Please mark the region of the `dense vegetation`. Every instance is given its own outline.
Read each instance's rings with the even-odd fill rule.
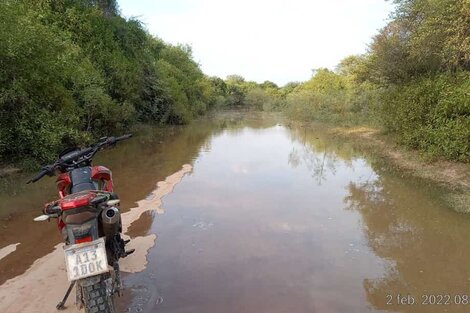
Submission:
[[[247,81],[239,75],[231,75],[224,79],[205,76],[193,59],[190,47],[182,45],[174,46],[150,35],[137,19],[125,19],[119,15],[115,0],[5,0],[0,2],[0,160],[12,162],[26,159],[44,162],[65,146],[88,140],[101,135],[119,132],[137,122],[184,124],[213,107],[249,106],[257,109],[284,111],[291,117],[307,121],[311,120],[349,124],[366,123],[379,125],[406,146],[419,149],[429,155],[468,162],[470,157],[470,4],[467,0],[395,0],[396,8],[387,25],[373,38],[367,53],[343,59],[335,70],[316,69],[310,80],[302,83],[293,82],[281,87],[269,81],[262,83]]]
[[[470,2],[466,0],[443,0],[439,1],[419,0],[395,0],[396,8],[387,25],[374,37],[367,53],[359,56],[350,56],[341,61],[335,71],[324,69],[315,70],[312,79],[299,85],[291,84],[278,89],[254,88],[245,83],[245,99],[254,103],[272,103],[266,106],[277,108],[283,108],[289,116],[307,121],[313,120],[346,123],[372,123],[380,126],[387,132],[395,135],[401,143],[409,147],[418,149],[433,157],[443,157],[447,159],[470,162]],[[226,85],[240,86],[240,78],[236,84],[229,80]],[[270,100],[257,101],[268,96]],[[238,99],[244,98],[236,93]]]
[[[205,111],[216,102],[215,88],[193,60],[190,47],[170,45],[148,34],[139,21],[132,19],[127,20],[119,15],[115,0],[2,0],[0,7],[0,160],[11,162],[27,159],[39,162],[47,161],[64,146],[88,140],[101,135],[116,133],[138,121],[156,123],[185,123]]]
[[[319,93],[322,98],[319,110],[314,110],[319,116],[366,119],[380,124],[388,132],[395,134],[401,143],[412,148],[417,148],[432,156],[441,156],[452,160],[470,161],[470,5],[469,1],[455,0],[429,1],[425,0],[396,0],[396,9],[387,25],[374,37],[369,50],[365,55],[348,57],[339,64],[336,73],[321,71],[305,84],[304,89],[311,91],[322,86],[329,79],[326,95],[326,99]],[[329,114],[322,114],[324,109]]]

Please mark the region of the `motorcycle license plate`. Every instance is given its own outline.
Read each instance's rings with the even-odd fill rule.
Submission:
[[[104,273],[109,271],[108,268],[105,244],[104,239],[102,238],[91,242],[76,244],[64,247],[66,266],[69,281],[72,281]]]

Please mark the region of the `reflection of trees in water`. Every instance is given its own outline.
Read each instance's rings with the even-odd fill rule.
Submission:
[[[228,133],[232,135],[237,135],[241,133],[245,128],[256,129],[265,129],[277,125],[281,117],[278,114],[265,112],[239,111],[230,111],[220,112],[211,118],[211,123],[217,126],[217,128],[225,130]]]
[[[361,155],[349,143],[324,134],[318,129],[313,130],[306,127],[292,126],[289,129],[289,134],[294,145],[288,156],[288,162],[293,168],[297,168],[299,165],[303,164],[320,185],[325,181],[328,173],[334,175],[336,174],[336,166],[341,161],[346,165],[352,167],[352,161]]]
[[[232,136],[237,136],[242,134],[246,129],[255,130],[263,130],[277,125],[279,120],[279,116],[275,114],[271,114],[267,112],[253,112],[241,110],[239,111],[231,111],[229,110],[224,112],[220,112],[213,116],[209,117],[203,117],[198,121],[185,128],[189,128],[193,127],[196,132],[200,128],[209,128],[211,133],[208,137],[205,138],[205,142],[201,145],[200,152],[206,152],[211,151],[212,145],[212,139],[224,132]]]
[[[163,180],[169,175],[180,169],[183,164],[192,162],[200,156],[201,151],[207,151],[211,149],[212,138],[219,135],[224,131],[235,132],[246,127],[262,128],[277,125],[273,117],[265,117],[259,114],[253,114],[246,120],[246,113],[228,112],[219,116],[205,117],[185,126],[172,126],[158,127],[141,125],[136,131],[137,136],[112,150],[106,150],[98,155],[94,163],[105,165],[111,169],[116,182],[116,189],[121,199],[121,207],[124,209],[135,206],[135,202],[144,198],[155,189],[157,182]],[[30,213],[24,213],[34,211],[43,203],[53,200],[56,196],[53,184],[52,178],[47,178],[37,184],[28,185],[24,183],[33,173],[21,173],[10,177],[0,178],[0,227],[2,231],[0,238],[3,245],[21,242],[15,253],[2,259],[0,267],[0,282],[24,272],[32,263],[36,259],[41,257],[57,243],[57,231],[54,227],[46,229],[41,225],[33,222]],[[149,215],[139,220],[133,227],[137,234],[147,234],[153,222],[153,217]],[[30,236],[36,229],[43,233],[45,237],[56,238],[45,242],[42,237]],[[18,230],[26,228],[28,232]],[[17,260],[22,260],[20,265]]]
[[[442,306],[409,306],[387,305],[387,295],[415,295],[416,300],[420,302],[422,294],[457,294],[468,293],[470,285],[470,267],[468,263],[470,256],[470,224],[468,220],[457,214],[443,208],[439,208],[422,189],[418,192],[420,186],[394,175],[383,173],[379,178],[361,183],[352,183],[348,186],[349,194],[344,200],[348,209],[359,212],[362,216],[363,228],[368,244],[375,254],[391,264],[381,278],[365,279],[363,284],[369,302],[377,309],[404,312],[442,312]],[[454,312],[465,312],[462,306]]]
[[[312,175],[312,177],[316,179],[318,184],[321,185],[326,178],[327,171],[333,175],[336,175],[336,170],[337,156],[329,154],[325,151],[323,153],[319,154],[306,145],[304,145],[299,149],[294,146],[288,156],[288,162],[293,168],[297,168],[302,163]]]
[[[369,241],[369,245],[374,251],[379,252],[380,256],[388,257],[394,254],[395,250],[399,250],[406,247],[407,244],[415,240],[419,239],[421,231],[419,225],[414,224],[407,218],[400,215],[397,207],[397,203],[390,197],[388,192],[384,187],[381,179],[358,183],[350,183],[348,187],[349,195],[345,197],[344,201],[347,205],[347,209],[361,212],[365,226],[364,230]]]

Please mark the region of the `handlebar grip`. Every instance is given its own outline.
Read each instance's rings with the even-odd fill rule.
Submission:
[[[131,134],[125,134],[127,135],[120,136],[115,138],[115,141],[119,141],[131,138],[133,135]]]
[[[108,137],[106,142],[104,142],[104,145],[108,145],[112,146],[116,144],[118,142],[123,140],[128,139],[132,137],[132,134],[127,134],[117,137]]]
[[[28,181],[27,184],[36,182],[37,181],[49,173],[49,170],[47,169],[42,169],[39,173]]]

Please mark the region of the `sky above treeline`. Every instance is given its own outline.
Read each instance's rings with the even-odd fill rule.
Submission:
[[[145,24],[150,33],[174,44],[181,43],[192,45],[194,58],[207,75],[214,75],[223,78],[231,74],[241,74],[245,79],[260,82],[270,80],[281,86],[290,81],[306,81],[312,76],[312,69],[323,67],[334,69],[340,60],[348,55],[365,53],[373,35],[386,24],[389,15],[393,8],[391,1],[376,0],[243,0],[119,0],[119,5],[122,15],[126,17],[136,17]]]

